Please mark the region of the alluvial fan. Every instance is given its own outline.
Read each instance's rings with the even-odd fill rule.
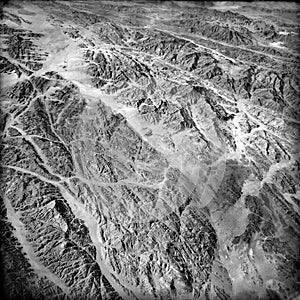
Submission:
[[[1,116],[0,252],[1,256],[1,297],[5,299],[83,299],[90,300],[99,299],[249,300],[300,299],[300,162],[299,157],[300,99],[299,46],[299,5],[292,2],[102,1],[20,1],[12,0],[2,6],[0,28]]]

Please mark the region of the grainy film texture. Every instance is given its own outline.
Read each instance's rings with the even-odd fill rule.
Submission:
[[[2,6],[0,27],[1,117],[0,251],[1,259],[1,299],[117,300],[257,300],[300,299],[300,239],[299,83],[299,5],[292,2],[106,1],[58,1],[6,1]]]

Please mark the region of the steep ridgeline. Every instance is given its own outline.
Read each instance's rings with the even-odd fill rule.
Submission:
[[[299,296],[300,268],[299,113],[298,5],[288,2],[284,8],[274,2],[272,10],[260,2],[232,4],[221,2],[208,4],[192,2],[42,1],[23,1],[4,4],[0,26],[1,46],[1,183],[0,187],[1,237],[0,250],[3,295],[8,299],[175,299],[235,299],[295,299]]]

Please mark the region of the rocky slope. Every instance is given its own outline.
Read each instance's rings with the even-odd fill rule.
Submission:
[[[299,299],[300,270],[299,109],[299,6],[294,3],[273,3],[267,7],[263,2],[214,3],[139,1],[37,1],[9,2],[3,6],[0,26],[1,46],[1,165],[0,208],[2,293],[9,299]]]

